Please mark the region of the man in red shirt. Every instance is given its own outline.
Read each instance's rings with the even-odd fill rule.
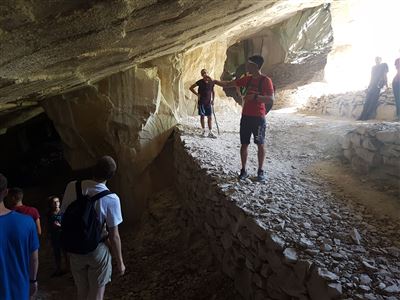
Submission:
[[[40,215],[37,209],[33,207],[27,206],[24,205],[22,201],[23,199],[23,190],[19,188],[10,188],[8,191],[8,203],[10,203],[11,209],[15,211],[26,215],[31,216],[35,223],[37,228],[38,235],[41,235]]]
[[[240,129],[241,151],[240,149],[242,168],[240,172],[239,179],[244,179],[248,177],[246,166],[248,154],[248,147],[252,133],[254,137],[254,142],[258,147],[258,169],[257,180],[263,182],[265,178],[263,167],[265,152],[264,146],[266,125],[265,116],[272,107],[274,96],[274,91],[272,82],[270,78],[262,74],[260,70],[264,62],[263,56],[255,55],[249,58],[246,64],[246,68],[250,75],[231,81],[220,81],[214,80],[215,84],[224,87],[245,87],[244,96],[244,101],[240,125]]]

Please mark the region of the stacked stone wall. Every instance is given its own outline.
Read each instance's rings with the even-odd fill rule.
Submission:
[[[356,119],[360,116],[365,102],[366,95],[366,91],[359,91],[357,92],[351,92],[340,94],[336,94],[324,95],[320,97],[310,97],[306,104],[300,108],[301,111],[314,113],[324,115],[338,116],[347,118]],[[392,121],[396,119],[396,110],[393,93],[391,89],[389,89],[381,93],[378,105],[374,119],[381,120]]]
[[[400,179],[400,123],[381,123],[379,124],[365,124],[347,133],[342,143],[343,153],[346,158],[351,164],[353,169],[362,173],[370,172],[376,170],[395,178]]]
[[[299,259],[295,249],[285,247],[285,242],[276,234],[268,230],[262,222],[256,219],[255,215],[245,208],[241,208],[229,195],[221,190],[223,183],[218,183],[218,178],[202,164],[201,160],[196,158],[196,153],[190,153],[190,148],[186,146],[183,138],[176,131],[175,136],[174,159],[176,174],[176,185],[182,202],[183,210],[181,221],[184,228],[189,231],[194,228],[206,236],[211,246],[213,254],[220,263],[225,274],[229,276],[235,282],[235,287],[244,299],[311,299],[316,300],[335,299],[340,297],[341,287],[338,276],[325,269],[320,269],[310,261]]]

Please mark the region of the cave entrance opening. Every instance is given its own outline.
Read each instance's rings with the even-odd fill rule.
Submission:
[[[246,74],[245,63],[250,55],[260,55],[265,59],[261,72],[272,79],[276,92],[276,100],[274,104],[274,109],[298,105],[307,95],[300,97],[287,97],[291,93],[296,92],[304,86],[322,82],[324,78],[324,72],[328,55],[332,49],[333,41],[332,19],[329,5],[322,5],[317,7],[306,9],[298,12],[284,21],[269,27],[257,28],[250,32],[243,33],[226,51],[226,59],[223,72],[221,76],[222,80],[238,79]],[[241,103],[241,99],[236,88],[224,89],[226,95],[234,98],[236,102]]]

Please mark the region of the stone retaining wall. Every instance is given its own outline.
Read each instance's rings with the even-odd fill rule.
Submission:
[[[379,124],[364,124],[353,130],[347,133],[342,143],[343,153],[345,157],[349,160],[354,170],[363,173],[378,170],[383,171],[384,174],[400,179],[400,123],[381,123]]]
[[[357,119],[361,113],[365,102],[366,92],[364,91],[360,91],[356,92],[351,92],[340,94],[335,94],[325,95],[318,98],[316,97],[310,97],[306,104],[300,109],[301,111],[312,112],[317,114],[339,116],[353,119]],[[377,109],[375,118],[373,119],[391,121],[396,119],[396,110],[393,93],[391,89],[389,89],[382,93],[379,99],[379,104]]]
[[[184,139],[177,131],[175,135],[174,160],[176,175],[176,185],[182,202],[183,212],[181,222],[186,229],[195,228],[206,236],[217,260],[221,263],[223,271],[234,281],[235,287],[244,299],[310,299],[317,300],[334,299],[339,298],[342,290],[338,276],[325,269],[320,269],[310,261],[299,259],[295,249],[285,247],[285,242],[276,234],[266,229],[265,225],[249,210],[239,207],[227,193],[221,190],[222,182],[218,182],[218,178],[201,162],[185,143]]]

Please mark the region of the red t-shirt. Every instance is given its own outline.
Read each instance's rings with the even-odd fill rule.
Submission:
[[[35,221],[40,218],[40,215],[37,209],[36,208],[23,205],[14,207],[14,208],[15,211],[32,217],[34,221]]]
[[[261,76],[257,78],[253,78],[250,74],[250,76],[246,76],[236,80],[236,86],[241,87],[245,87],[248,85],[248,81],[251,80],[246,94],[258,94],[263,96],[267,95],[268,96],[272,96],[274,92],[273,87],[272,80],[268,77],[264,75],[259,75]],[[265,117],[266,111],[265,104],[256,100],[246,100],[243,106],[242,115],[249,116],[258,116]],[[259,88],[260,80],[262,80],[261,85],[261,93],[259,92]]]

